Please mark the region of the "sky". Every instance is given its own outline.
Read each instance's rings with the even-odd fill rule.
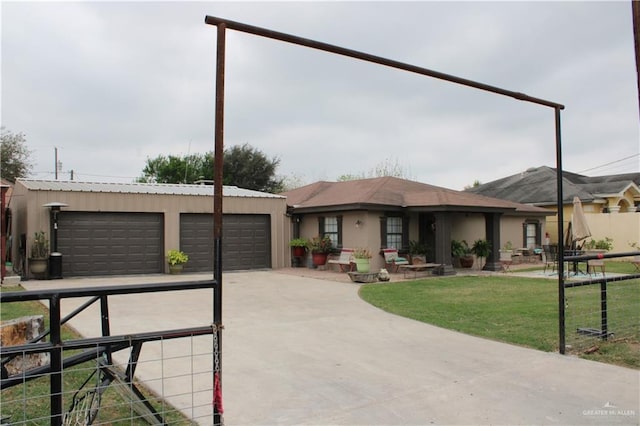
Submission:
[[[147,159],[163,155],[185,155],[213,151],[214,128],[216,27],[203,23],[207,14],[343,47],[517,92],[561,104],[562,159],[563,169],[591,176],[640,172],[640,143],[637,78],[634,54],[631,1],[581,2],[1,2],[1,124],[7,130],[25,134],[34,165],[31,178],[55,179],[56,150],[60,165],[58,179],[84,181],[131,182],[141,175]],[[409,179],[458,190],[478,180],[483,183],[522,172],[531,167],[556,166],[555,109],[424,76],[227,29],[225,83],[225,147],[247,144],[279,162],[277,175],[297,185],[323,180],[334,181],[344,175],[372,175],[379,166],[396,167]]]

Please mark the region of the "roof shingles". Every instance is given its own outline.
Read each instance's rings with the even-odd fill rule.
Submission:
[[[280,194],[287,196],[287,204],[295,209],[305,209],[341,206],[376,205],[383,207],[431,208],[436,211],[445,208],[453,209],[457,208],[485,210],[498,209],[543,213],[545,211],[534,207],[466,192],[458,191],[394,177],[384,177],[338,182],[331,182],[321,181]]]

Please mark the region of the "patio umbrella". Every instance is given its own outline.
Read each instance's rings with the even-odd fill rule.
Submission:
[[[586,220],[581,201],[576,195],[573,200],[573,210],[571,227],[572,237],[572,243],[583,240],[591,236],[590,230]]]

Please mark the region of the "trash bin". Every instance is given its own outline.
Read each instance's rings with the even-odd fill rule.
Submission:
[[[49,279],[59,279],[63,278],[62,275],[62,253],[56,252],[52,252],[49,257]]]

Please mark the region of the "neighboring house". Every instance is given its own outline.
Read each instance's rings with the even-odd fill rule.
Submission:
[[[0,179],[0,282],[3,281],[7,273],[6,266],[6,262],[10,261],[11,257],[6,255],[10,244],[10,231],[7,218],[9,215],[9,211],[8,207],[12,191],[12,183],[4,179]]]
[[[293,225],[293,235],[310,238],[319,235],[329,235],[338,248],[365,247],[377,253],[384,248],[397,248],[402,253],[407,252],[411,240],[419,241],[430,248],[429,261],[444,264],[450,270],[452,262],[451,255],[451,240],[465,240],[471,243],[477,239],[487,239],[492,242],[493,254],[487,261],[486,269],[496,270],[500,268],[498,250],[509,240],[516,247],[540,246],[545,228],[545,218],[549,211],[536,207],[392,177],[375,178],[340,182],[318,182],[282,193],[286,197]],[[373,270],[384,266],[383,256],[379,255],[371,260]]]
[[[15,184],[12,199],[12,228],[14,236],[20,236],[20,244],[13,244],[13,259],[28,257],[28,249],[35,231],[45,231],[53,249],[62,253],[63,277],[82,276],[163,273],[167,271],[166,251],[178,248],[186,252],[191,259],[185,266],[186,272],[213,271],[213,185],[91,183],[72,181],[18,180]],[[290,237],[290,227],[286,220],[286,199],[281,196],[226,185],[223,189],[223,201],[222,270],[240,270],[284,267],[288,265],[287,244]],[[64,206],[55,215],[50,203]]]
[[[563,171],[563,212],[565,233],[571,220],[574,196],[580,197],[593,237],[597,239],[608,237],[614,239],[614,251],[630,251],[629,243],[640,243],[640,173],[634,173],[591,177]],[[548,228],[552,242],[558,242],[557,223],[557,169],[545,166],[529,169],[521,173],[503,178],[468,189],[467,192],[546,208],[554,212],[556,216],[547,218]]]

